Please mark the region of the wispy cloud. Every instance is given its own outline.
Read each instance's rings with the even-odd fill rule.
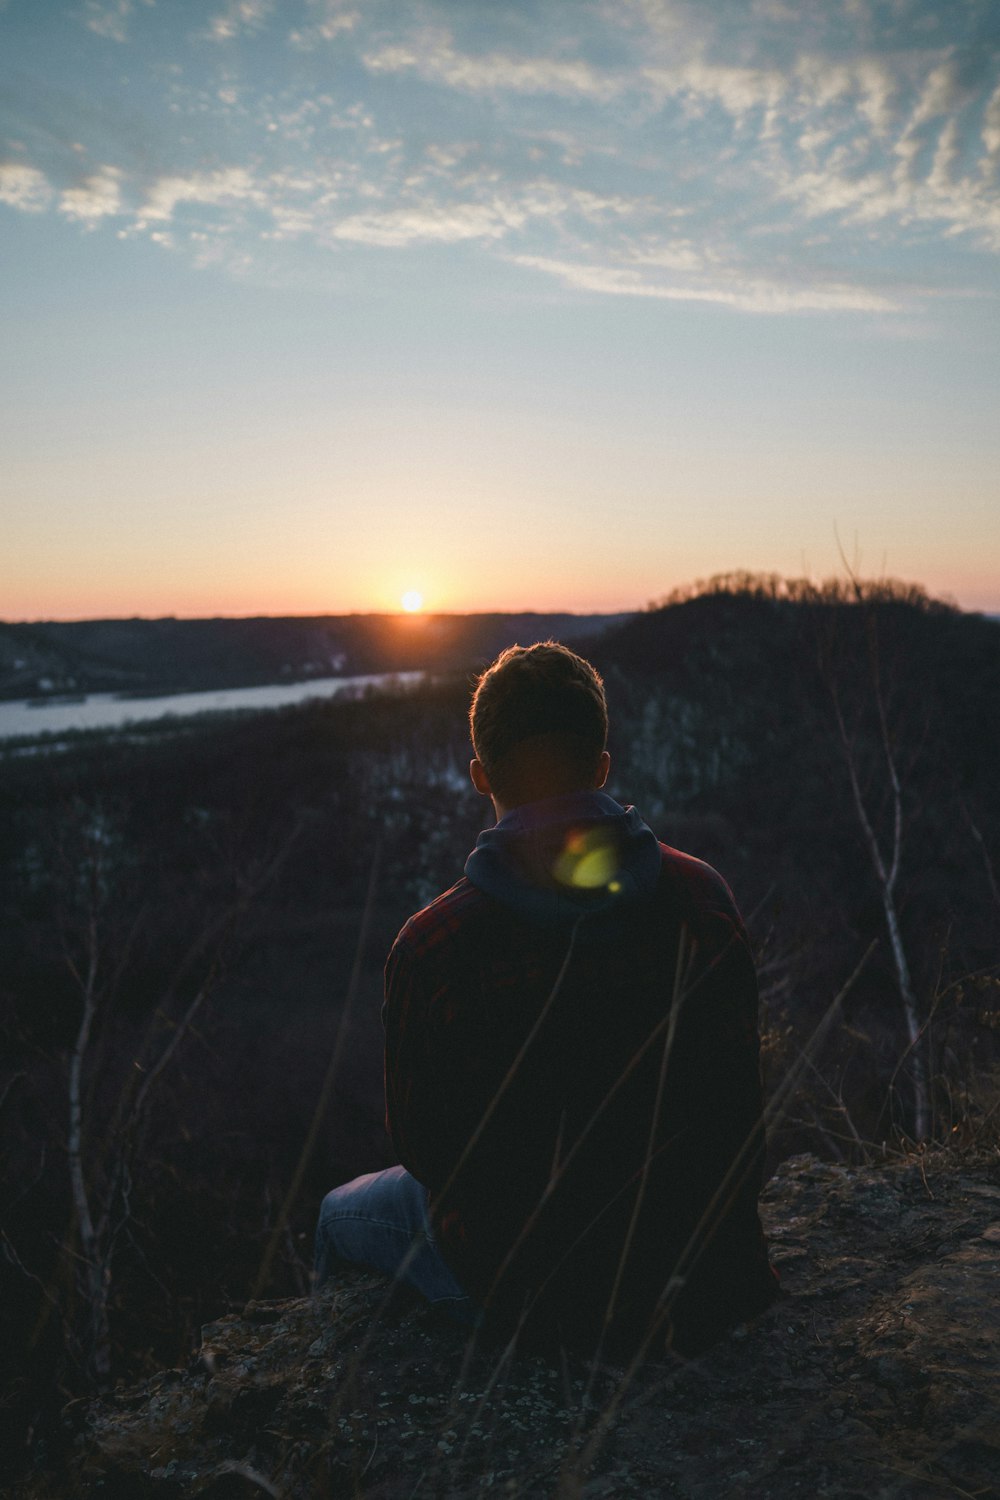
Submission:
[[[361,11],[347,0],[309,0],[310,18],[306,25],[295,28],[287,34],[290,46],[306,53],[345,34],[354,31],[362,20]]]
[[[131,0],[86,0],[80,17],[88,29],[99,36],[124,44],[128,38],[128,22],[134,8]],[[153,0],[145,0],[149,5]]]
[[[455,203],[447,206],[431,205],[349,216],[337,223],[332,232],[333,238],[386,247],[399,247],[415,243],[454,243],[471,239],[497,240],[505,236],[509,230],[523,224],[526,215],[515,207],[502,204]]]
[[[209,19],[206,35],[211,39],[218,42],[230,41],[244,33],[260,31],[274,12],[275,0],[228,0],[228,4]]]
[[[579,96],[602,102],[612,99],[623,88],[623,80],[580,59],[564,59],[541,56],[516,56],[497,52],[472,56],[455,49],[446,31],[424,33],[417,44],[393,44],[363,54],[364,65],[374,73],[414,72],[426,80],[473,93],[503,91],[525,94],[549,94],[559,96]]]
[[[689,108],[698,109],[709,103],[719,103],[734,119],[741,120],[751,111],[763,106],[766,110],[775,111],[788,86],[786,78],[779,70],[709,63],[699,58],[671,68],[653,67],[644,69],[642,76],[645,82],[660,99],[680,96]]]
[[[844,154],[833,154],[822,167],[797,170],[791,165],[774,174],[779,194],[795,203],[808,218],[830,217],[845,225],[886,225],[900,233],[914,226],[936,227],[948,234],[968,234],[983,249],[1000,252],[1000,199],[989,162],[983,158],[965,173],[958,170],[963,148],[958,121],[946,120],[931,143],[929,159],[921,166],[922,146],[914,146],[911,137],[903,134],[893,146],[894,165],[854,171]]]
[[[137,215],[137,227],[169,222],[180,204],[192,204],[216,207],[234,203],[265,203],[265,193],[247,169],[240,167],[230,167],[211,172],[164,176],[153,183]]]
[[[449,195],[447,174],[442,195],[417,198],[404,206],[349,215],[332,228],[333,238],[397,248],[412,243],[450,243],[470,239],[496,242],[533,226],[541,234],[561,225],[563,233],[573,233],[568,226],[576,219],[585,225],[601,225],[612,219],[635,220],[646,216],[650,205],[613,194],[601,194],[538,177],[499,192],[494,174],[467,168],[461,175],[462,185],[473,197],[457,201]],[[457,165],[463,153],[456,154],[452,164]],[[434,183],[441,189],[440,179],[433,177]]]
[[[150,99],[134,90],[127,106],[140,119],[160,108],[170,126],[146,131],[141,155],[124,104],[116,135],[110,106],[74,113],[63,142],[42,110],[0,174],[0,202],[34,214],[52,205],[85,228],[117,217],[124,234],[142,233],[206,263],[225,240],[219,264],[246,266],[268,241],[270,255],[332,254],[349,244],[394,252],[464,243],[596,295],[707,301],[752,311],[843,310],[879,312],[921,304],[919,261],[928,286],[956,281],[950,243],[959,238],[968,252],[962,269],[1000,251],[1000,42],[986,34],[978,0],[955,0],[947,9],[885,0],[721,0],[710,8],[687,0],[599,0],[587,7],[555,3],[531,14],[500,0],[488,10],[447,0],[301,0],[292,11],[272,0],[214,0],[198,38],[180,28],[177,54],[140,69],[145,0],[88,0],[75,17],[115,41],[130,37],[130,60]],[[905,298],[887,292],[886,259],[904,245],[911,256]]]
[[[991,96],[985,109],[981,131],[981,138],[985,149],[988,166],[984,166],[984,173],[991,172],[995,167],[1000,156],[1000,83]]]
[[[119,215],[122,211],[120,184],[122,174],[118,168],[105,166],[75,187],[67,189],[59,196],[59,211],[68,218],[92,225],[104,217]]]
[[[19,162],[0,162],[0,201],[23,212],[32,213],[42,212],[48,207],[53,195],[53,190],[44,173],[32,166]]]
[[[520,255],[512,257],[516,264],[554,276],[572,288],[604,295],[637,297],[671,301],[713,303],[752,313],[776,313],[830,311],[845,311],[886,313],[901,310],[899,301],[863,287],[840,283],[820,284],[798,288],[757,277],[749,277],[735,284],[716,283],[687,285],[651,280],[632,267],[567,262],[539,256]]]

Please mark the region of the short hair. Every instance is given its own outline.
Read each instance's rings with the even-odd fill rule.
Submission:
[[[608,716],[603,680],[593,665],[560,643],[550,640],[527,647],[513,646],[503,651],[478,679],[470,707],[470,728],[474,753],[486,771],[492,790],[506,800],[520,791],[525,757],[511,754],[520,746],[537,750],[547,761],[549,779],[560,783],[555,789],[569,791],[583,789],[591,782],[607,742]]]

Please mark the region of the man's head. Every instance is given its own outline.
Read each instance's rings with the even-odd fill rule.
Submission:
[[[479,679],[470,708],[471,735],[475,756],[470,769],[477,790],[492,797],[497,806],[507,809],[539,799],[603,786],[610,764],[606,749],[608,718],[602,679],[592,665],[563,645],[550,641],[529,647],[514,646],[504,651]]]

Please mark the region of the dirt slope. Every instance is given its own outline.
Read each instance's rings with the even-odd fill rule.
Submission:
[[[803,1157],[786,1160],[766,1190],[765,1216],[786,1294],[760,1324],[736,1331],[696,1363],[651,1362],[629,1380],[615,1367],[599,1371],[469,1348],[457,1331],[405,1299],[384,1306],[384,1282],[353,1272],[314,1306],[304,1300],[256,1305],[205,1327],[203,1347],[190,1365],[93,1404],[67,1410],[67,1451],[19,1493],[28,1496],[212,1497],[368,1497],[372,1500],[477,1495],[713,1500],[750,1496],[792,1500],[936,1500],[943,1496],[1000,1497],[1000,1156],[940,1152],[923,1159],[852,1170]]]

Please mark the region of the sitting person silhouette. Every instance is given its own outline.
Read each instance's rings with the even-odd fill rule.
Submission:
[[[533,1346],[558,1345],[611,1355],[698,1353],[730,1325],[763,1310],[777,1290],[756,1208],[764,1156],[755,970],[743,925],[726,882],[705,863],[658,842],[634,808],[621,806],[602,790],[609,772],[607,707],[601,678],[590,664],[559,643],[507,649],[480,678],[471,704],[472,781],[494,804],[497,824],[480,835],[461,879],[403,926],[386,961],[384,1010],[386,1122],[400,1165],[337,1187],[323,1202],[317,1230],[316,1283],[321,1286],[339,1260],[365,1263],[409,1284],[453,1316]]]

